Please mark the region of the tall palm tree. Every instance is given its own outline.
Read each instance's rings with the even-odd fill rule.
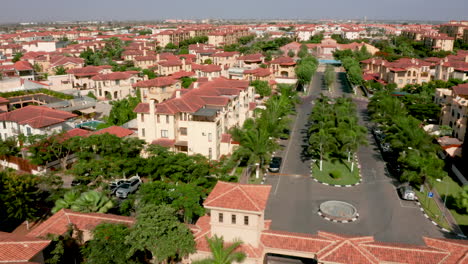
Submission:
[[[309,139],[309,145],[310,143],[309,151],[313,154],[319,155],[320,161],[319,166],[321,172],[323,168],[323,161],[327,154],[331,153],[335,148],[336,150],[336,139],[329,132],[324,129],[322,129],[317,132],[312,134]]]
[[[213,257],[208,258],[198,261],[192,262],[195,264],[231,264],[235,262],[238,263],[242,263],[246,257],[246,253],[239,251],[235,251],[242,245],[242,241],[236,241],[230,244],[229,246],[225,247],[224,241],[222,237],[214,236],[211,238],[205,237],[208,243]]]
[[[246,129],[235,128],[230,131],[232,135],[234,140],[238,141],[240,146],[238,152],[242,157],[247,158],[249,164],[258,163],[261,165],[257,169],[257,174],[259,169],[263,166],[264,162],[270,158],[270,154],[278,147],[277,143],[272,140],[269,133],[265,127],[262,126],[254,128]]]
[[[91,212],[105,213],[114,206],[114,202],[105,195],[103,193],[92,190],[81,194],[81,196],[72,204],[71,209],[75,211],[88,213]]]

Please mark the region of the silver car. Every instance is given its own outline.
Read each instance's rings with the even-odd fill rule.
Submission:
[[[141,180],[139,176],[133,176],[125,182],[120,185],[115,192],[117,197],[123,199],[127,198],[129,194],[133,193],[134,192],[138,189],[141,184]]]

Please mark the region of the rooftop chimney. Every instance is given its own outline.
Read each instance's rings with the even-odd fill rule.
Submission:
[[[180,90],[176,90],[175,96],[177,97],[175,98],[180,98],[181,97],[181,93]]]

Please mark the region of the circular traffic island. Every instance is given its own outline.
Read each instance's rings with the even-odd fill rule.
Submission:
[[[347,223],[356,221],[358,219],[359,215],[356,208],[352,205],[348,203],[341,201],[335,201],[327,201],[320,204],[318,214],[327,220],[338,223]]]

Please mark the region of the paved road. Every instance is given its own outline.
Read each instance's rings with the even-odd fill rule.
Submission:
[[[298,112],[296,121],[291,132],[291,137],[284,150],[279,153],[284,159],[281,175],[268,175],[266,183],[273,185],[266,211],[266,219],[272,219],[272,229],[313,234],[320,230],[359,236],[373,235],[377,241],[419,244],[423,244],[422,236],[441,237],[447,236],[425,218],[414,203],[400,200],[395,189],[396,184],[391,177],[386,174],[385,164],[373,139],[369,133],[369,146],[359,148],[358,156],[362,166],[363,184],[350,188],[342,188],[326,186],[315,182],[310,178],[310,160],[303,155],[303,150],[306,145],[305,136],[307,129],[307,119],[312,107],[312,100],[322,92],[322,73],[317,73],[311,85],[312,89],[307,97],[302,98],[302,102],[297,108]],[[358,221],[346,224],[334,223],[325,220],[317,214],[319,204],[328,200],[343,200],[351,203],[358,209],[360,216]],[[338,73],[337,84],[344,94],[350,91],[342,73]],[[366,111],[366,102],[356,100],[361,115],[361,123]]]

